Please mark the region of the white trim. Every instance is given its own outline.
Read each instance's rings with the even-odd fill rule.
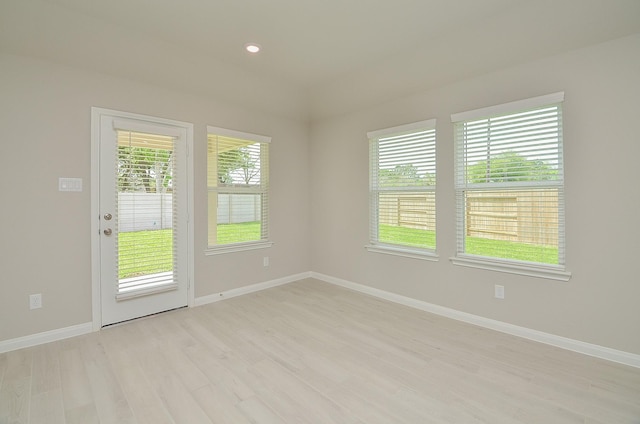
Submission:
[[[200,306],[243,295],[291,283],[308,278],[314,278],[332,284],[416,309],[523,338],[606,360],[634,367],[640,368],[640,355],[609,348],[535,330],[459,311],[356,283],[315,272],[310,271],[269,281],[196,298],[192,306]],[[89,333],[93,331],[93,323],[87,323],[8,340],[0,341],[0,353],[43,344]]]
[[[406,124],[388,128],[367,132],[367,137],[371,140],[378,139],[382,138],[386,136],[397,136],[402,135],[406,133],[411,133],[417,131],[421,131],[431,130],[436,128],[436,119],[431,119],[422,121]]]
[[[220,301],[247,294],[256,292],[275,287],[291,283],[311,277],[311,272],[306,272],[273,280],[242,287],[230,290],[196,298],[194,306],[200,306]]]
[[[111,116],[117,124],[123,127],[127,125],[121,120],[133,120],[138,122],[129,123],[132,129],[148,130],[148,126],[150,122],[164,127],[168,134],[177,131],[179,136],[183,131],[185,135],[187,171],[186,193],[187,199],[186,203],[187,237],[185,244],[187,252],[187,306],[193,306],[195,298],[194,279],[194,163],[194,128],[193,123],[163,118],[91,106],[91,249],[92,301],[92,331],[99,331],[102,326],[102,311],[100,281],[100,197],[100,148],[101,118],[105,116]]]
[[[418,249],[413,249],[405,247],[398,247],[383,245],[366,245],[365,249],[370,252],[398,256],[415,259],[433,261],[439,261],[439,256],[435,252]]]
[[[234,138],[256,142],[261,143],[271,143],[271,137],[262,135],[255,134],[234,130],[218,127],[207,125],[207,135],[215,135]]]
[[[116,300],[121,301],[150,295],[157,294],[169,291],[177,290],[179,286],[177,282],[170,284],[162,285],[158,287],[152,287],[150,288],[133,290],[129,292],[120,293],[116,294]],[[169,274],[172,275],[172,272]]]
[[[90,333],[94,331],[101,331],[99,326],[96,330],[94,326],[95,322],[86,323],[58,329],[8,340],[0,341],[0,354],[11,351],[57,341]],[[304,272],[272,280],[222,292],[196,298],[190,303],[189,307],[194,307],[212,303],[231,298],[299,281],[311,277],[312,272]]]
[[[475,257],[459,256],[450,258],[451,262],[455,265],[487,270],[502,272],[554,280],[561,281],[569,281],[572,273],[558,267],[516,262],[500,261],[482,257]]]
[[[92,298],[92,327],[93,331],[99,331],[101,327],[101,312],[100,279],[101,265],[100,256],[100,202],[99,198],[100,188],[99,181],[100,183],[100,134],[101,130],[100,125],[101,115],[108,110],[92,107],[91,110],[91,216],[90,220],[91,230],[91,254]]]
[[[35,334],[8,340],[0,341],[0,354],[2,353],[52,342],[90,333],[93,331],[93,324],[89,321],[88,323],[80,324],[68,327],[53,330]]]
[[[535,330],[483,317],[456,310],[374,288],[364,285],[337,278],[314,272],[311,272],[311,277],[319,280],[386,300],[431,313],[493,330],[568,350],[606,360],[634,367],[640,368],[640,355],[609,348]]]
[[[564,182],[561,180],[550,180],[546,181],[508,182],[473,183],[466,183],[459,185],[459,187],[469,191],[476,190],[495,190],[493,189],[506,190],[531,189],[539,190],[537,189],[555,189],[562,188]]]
[[[209,256],[214,255],[224,254],[252,250],[267,248],[269,248],[275,243],[268,241],[262,241],[264,242],[246,243],[242,243],[227,245],[222,245],[218,247],[209,246],[205,251],[205,255]]]
[[[189,124],[186,129],[187,131],[186,139],[187,149],[186,155],[187,169],[187,226],[187,264],[188,268],[187,273],[187,302],[188,307],[193,307],[195,300],[195,234],[194,225],[195,221],[194,216],[195,206],[195,169],[194,160],[195,144],[194,124]]]
[[[182,135],[183,128],[172,125],[166,125],[155,123],[150,123],[146,120],[140,120],[133,118],[125,119],[113,119],[113,129],[118,130],[135,132],[161,134],[167,136],[176,138]],[[158,131],[161,127],[162,131]]]
[[[451,114],[451,123],[487,118],[498,115],[513,113],[559,103],[564,101],[564,92],[558,92],[540,96],[482,108]]]

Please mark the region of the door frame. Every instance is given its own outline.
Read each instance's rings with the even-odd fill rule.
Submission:
[[[91,114],[91,241],[92,307],[92,323],[93,331],[99,331],[102,327],[101,277],[100,224],[100,129],[101,117],[105,115],[122,119],[132,119],[180,127],[186,129],[186,144],[187,180],[186,184],[187,198],[187,231],[186,235],[187,257],[187,307],[193,307],[195,303],[194,288],[194,234],[193,225],[194,219],[193,215],[194,207],[194,174],[193,157],[194,135],[193,124],[185,122],[115,110],[96,107],[91,107]]]

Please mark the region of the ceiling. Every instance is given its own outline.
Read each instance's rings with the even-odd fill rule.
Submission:
[[[13,54],[40,58],[107,74],[207,95],[216,99],[297,119],[314,120],[352,111],[399,97],[491,71],[635,33],[640,32],[640,0],[237,0],[0,0],[0,50]],[[257,55],[249,55],[242,49],[246,42],[258,42],[264,49]]]

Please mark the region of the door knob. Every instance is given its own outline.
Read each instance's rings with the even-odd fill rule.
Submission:
[[[112,215],[110,213],[106,213],[104,216],[104,219],[107,220],[107,221],[112,219]]]
[[[110,228],[108,228],[103,231],[106,236],[110,236],[112,233],[112,229]]]

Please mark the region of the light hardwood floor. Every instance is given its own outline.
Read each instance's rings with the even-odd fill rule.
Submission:
[[[152,424],[247,423],[413,423],[546,423],[640,423],[640,370],[544,345],[422,312],[310,279],[205,306],[175,311],[108,328],[96,333],[0,355],[0,424],[27,423],[37,424],[146,423]]]

